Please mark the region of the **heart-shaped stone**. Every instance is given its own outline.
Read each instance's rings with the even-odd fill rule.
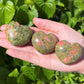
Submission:
[[[32,32],[30,28],[27,26],[19,25],[19,23],[17,22],[12,22],[8,24],[5,31],[7,38],[12,45],[18,46],[22,46],[28,43],[30,40],[32,36]]]
[[[55,46],[58,41],[57,37],[55,37],[57,36],[51,33],[47,34],[46,35],[43,31],[39,31],[35,33],[34,34],[32,37],[32,43],[33,45],[40,53],[45,54],[53,52],[55,50]]]
[[[67,41],[65,40],[61,40],[63,41],[59,41],[56,46],[55,49],[55,51],[59,59],[65,64],[71,64],[76,62],[81,58],[83,53],[83,49],[80,44],[76,43],[71,44]]]

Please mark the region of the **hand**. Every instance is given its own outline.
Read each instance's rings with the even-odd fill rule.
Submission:
[[[84,73],[84,66],[83,68],[84,62],[84,55],[83,53],[83,58],[80,62],[70,65],[66,65],[61,62],[58,58],[55,53],[44,55],[40,53],[33,47],[29,45],[22,47],[17,47],[10,44],[6,38],[5,33],[5,31],[6,25],[2,25],[1,27],[0,38],[0,46],[7,48],[8,48],[7,52],[6,53],[11,56],[16,58],[24,60],[35,64],[46,68],[55,70],[65,72],[75,72]],[[46,33],[54,33],[59,39],[60,40],[66,40],[72,43],[74,42],[78,42],[83,48],[84,46],[84,37],[80,34],[68,26],[64,24],[60,23],[47,20],[43,19],[35,18],[33,20],[34,24],[38,27],[37,28],[35,27],[30,27],[32,30],[37,31],[44,31]]]

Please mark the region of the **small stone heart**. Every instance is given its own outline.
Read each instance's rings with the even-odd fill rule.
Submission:
[[[8,24],[5,31],[6,35],[7,38],[12,45],[17,46],[22,46],[26,44],[30,41],[32,36],[32,32],[30,28],[27,26],[20,25],[18,22],[12,22]]]
[[[59,59],[65,64],[71,64],[76,62],[82,57],[83,51],[82,46],[81,48],[80,44],[76,43],[71,44],[67,41],[63,40],[61,41],[59,41],[56,46],[55,49],[55,51]]]
[[[53,34],[52,33],[46,34],[44,32],[40,31],[35,33],[34,34],[32,38],[32,43],[33,45],[40,53],[45,54],[53,52],[55,50],[55,46],[58,41],[57,37]]]

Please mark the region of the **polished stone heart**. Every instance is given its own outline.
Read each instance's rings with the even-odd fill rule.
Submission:
[[[35,33],[34,34],[32,38],[32,43],[33,45],[40,53],[45,54],[52,52],[55,50],[55,46],[58,41],[57,37],[55,37],[57,36],[51,33],[47,34],[43,33],[45,32],[40,31]]]
[[[7,38],[12,45],[18,46],[22,46],[26,44],[30,41],[32,36],[32,32],[30,28],[27,26],[19,25],[19,23],[17,22],[12,22],[8,24],[5,31],[6,35]]]
[[[71,64],[76,62],[81,58],[83,53],[83,48],[79,45],[81,44],[75,43],[71,44],[67,41],[63,40],[61,41],[59,41],[56,46],[55,49],[56,54],[61,61],[65,64]]]

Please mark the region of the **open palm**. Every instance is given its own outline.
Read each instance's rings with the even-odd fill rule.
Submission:
[[[7,48],[8,48],[7,53],[9,55],[13,57],[21,59],[35,64],[46,68],[60,71],[67,72],[71,72],[75,71],[80,73],[84,73],[84,66],[83,68],[84,63],[84,59],[83,58],[80,62],[70,65],[66,65],[61,62],[56,55],[56,53],[55,53],[44,55],[38,52],[33,46],[29,45],[27,45],[23,47],[17,47],[10,44],[6,38],[5,33],[5,31],[6,25],[2,25],[4,26],[1,26],[0,39],[0,46]],[[72,43],[75,42],[79,43],[80,45],[84,47],[84,37],[80,34],[68,26],[64,24],[55,22],[48,20],[36,18],[33,19],[34,24],[38,27],[30,27],[32,30],[37,31],[44,31],[46,33],[53,33],[57,36],[59,40],[66,40]]]

